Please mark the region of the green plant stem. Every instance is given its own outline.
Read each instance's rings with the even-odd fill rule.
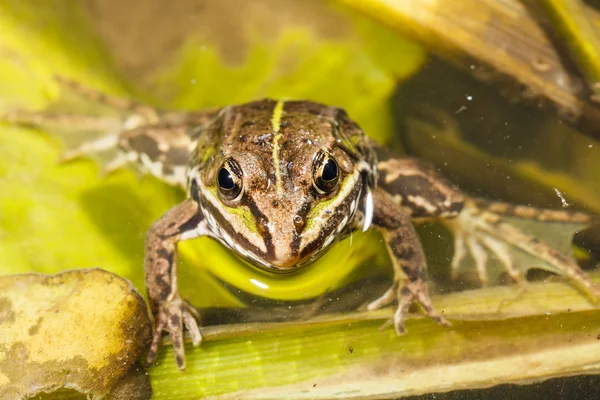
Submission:
[[[205,341],[198,347],[186,346],[187,370],[183,373],[177,370],[170,344],[163,346],[157,365],[149,370],[155,399],[183,399],[210,396],[217,398],[308,398],[397,397],[441,391],[485,387],[498,384],[542,380],[553,377],[600,372],[600,348],[596,337],[600,331],[600,312],[566,282],[530,284],[525,290],[515,286],[490,288],[438,296],[435,303],[453,323],[452,328],[440,327],[427,318],[413,318],[407,322],[408,334],[398,338],[392,328],[380,329],[392,313],[391,308],[373,312],[321,316],[310,321],[268,324],[245,324],[210,327],[204,329]],[[595,274],[595,281],[600,282],[600,274]]]

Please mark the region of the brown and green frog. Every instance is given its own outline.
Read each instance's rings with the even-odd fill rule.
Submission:
[[[551,210],[473,199],[445,180],[435,168],[418,160],[394,153],[370,139],[343,109],[308,101],[280,101],[267,99],[198,112],[170,112],[120,100],[68,83],[88,98],[128,111],[118,130],[94,142],[86,143],[70,152],[69,157],[117,147],[120,155],[110,162],[111,169],[132,161],[143,170],[171,184],[187,188],[187,199],[169,210],[147,230],[144,266],[148,293],[155,322],[154,338],[146,361],[154,361],[163,332],[170,333],[179,369],[185,368],[183,337],[184,326],[188,331],[194,344],[198,345],[202,339],[196,311],[178,292],[177,249],[179,242],[205,236],[213,238],[265,273],[292,275],[314,261],[342,238],[355,231],[378,230],[385,241],[393,267],[393,284],[367,307],[371,310],[395,303],[393,324],[398,335],[405,333],[405,321],[412,303],[418,303],[427,315],[441,325],[450,326],[450,322],[433,306],[428,288],[426,259],[414,223],[425,220],[438,220],[446,223],[455,235],[455,250],[451,268],[455,270],[469,253],[481,279],[485,280],[488,254],[495,256],[515,280],[523,280],[510,253],[510,246],[535,254],[577,282],[596,297],[600,297],[600,291],[571,258],[506,223],[504,215],[540,221],[588,223],[591,218],[587,214],[565,210]],[[23,118],[15,114],[9,120],[24,122]],[[29,118],[36,124],[43,119]]]

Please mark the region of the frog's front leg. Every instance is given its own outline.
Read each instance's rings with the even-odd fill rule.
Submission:
[[[382,234],[386,242],[394,268],[394,282],[387,292],[368,306],[370,310],[379,308],[397,300],[398,304],[394,317],[394,324],[397,334],[405,333],[404,323],[411,304],[416,301],[422,306],[428,316],[440,324],[446,326],[451,325],[433,306],[428,292],[426,259],[418,236],[412,224],[410,214],[396,204],[389,194],[378,188],[374,193],[374,205],[373,224]]]
[[[155,320],[155,330],[152,343],[147,358],[147,364],[152,363],[155,359],[162,333],[165,329],[171,334],[177,365],[182,371],[185,367],[183,340],[183,325],[189,331],[194,345],[198,345],[202,338],[196,321],[194,317],[195,311],[179,294],[177,283],[177,245],[179,241],[190,239],[209,234],[206,222],[198,205],[194,200],[189,199],[171,209],[152,225],[146,235],[145,266],[146,283],[151,307]]]

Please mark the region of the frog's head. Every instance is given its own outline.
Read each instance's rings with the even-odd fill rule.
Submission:
[[[262,267],[284,271],[297,268],[313,258],[356,224],[355,212],[360,209],[364,225],[368,226],[373,209],[370,194],[373,170],[372,164],[355,143],[365,138],[357,125],[350,121],[342,110],[310,102],[278,102],[265,100],[225,109],[204,133],[192,158],[196,161],[190,169],[190,195],[198,201],[213,235],[238,253]]]

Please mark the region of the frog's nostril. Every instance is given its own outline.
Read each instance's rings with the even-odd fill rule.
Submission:
[[[269,230],[268,221],[267,219],[261,217],[261,218],[258,219],[257,228],[261,236],[265,237]]]
[[[305,225],[305,221],[303,217],[299,215],[295,215],[293,218],[293,221],[297,231],[301,231],[304,227]]]

